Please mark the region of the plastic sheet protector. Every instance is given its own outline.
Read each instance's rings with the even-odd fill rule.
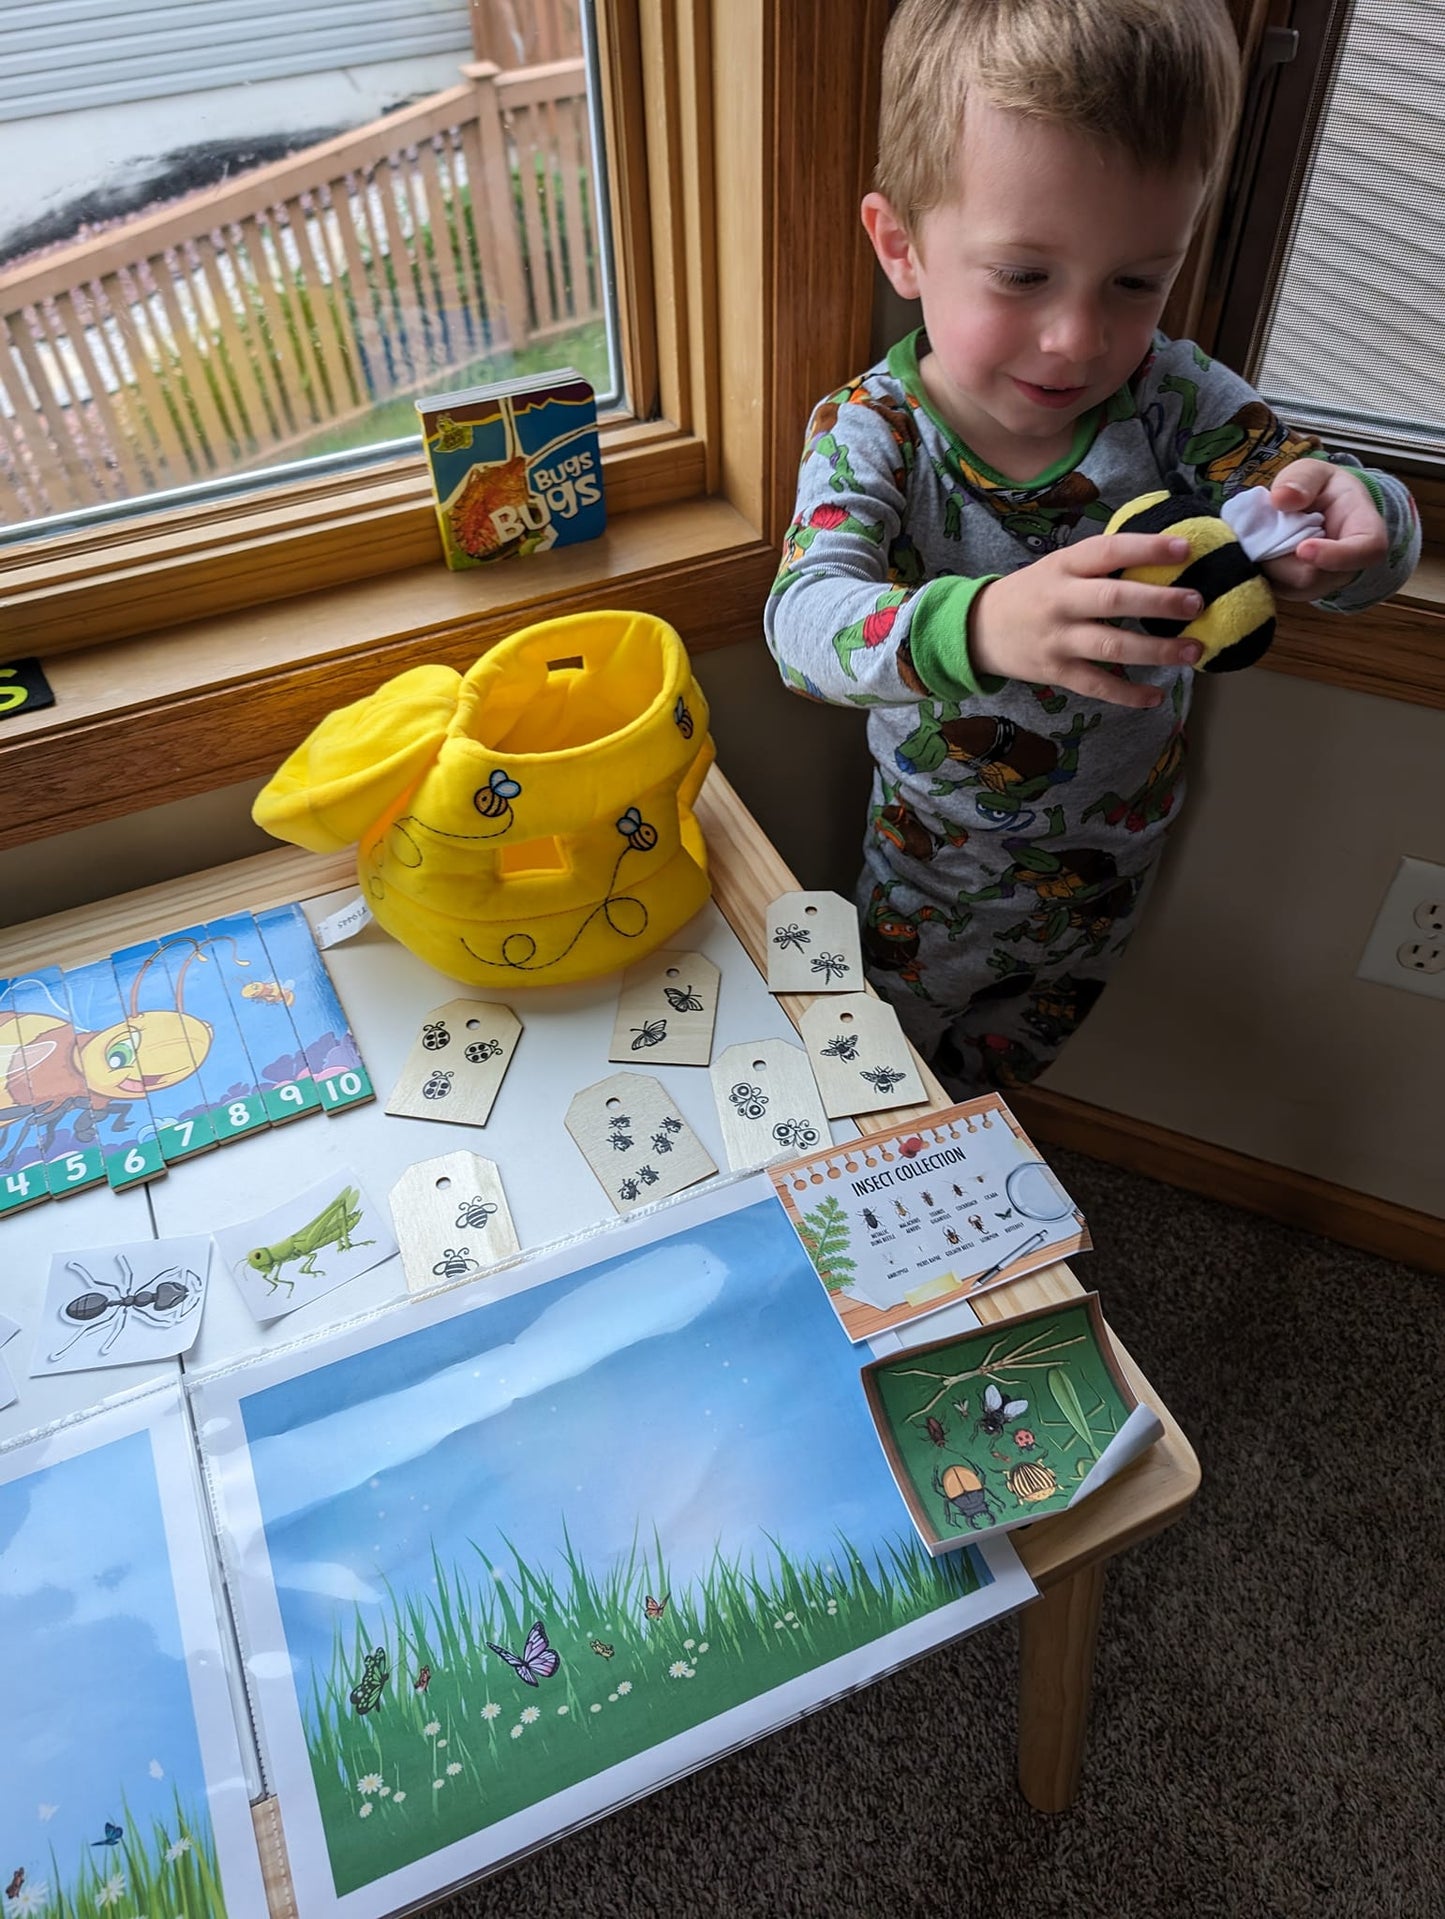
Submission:
[[[886,1464],[859,1383],[859,1362],[765,1176],[681,1198],[511,1269],[512,1294],[482,1302],[465,1285],[387,1309],[351,1327],[204,1377],[192,1387],[267,1780],[279,1799],[301,1917],[388,1914],[545,1842],[1026,1602],[1035,1590],[1004,1539],[932,1560],[920,1543]]]

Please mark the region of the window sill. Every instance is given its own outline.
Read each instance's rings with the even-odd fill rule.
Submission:
[[[0,844],[12,846],[267,775],[327,711],[367,694],[388,677],[418,664],[438,661],[464,670],[490,645],[522,625],[590,607],[617,605],[653,612],[676,626],[694,652],[756,637],[778,557],[742,515],[720,499],[701,498],[616,515],[601,539],[548,556],[453,574],[437,562],[163,628],[153,634],[66,651],[44,660],[57,704],[30,717],[18,716],[0,731]]]
[[[1429,547],[1403,591],[1365,613],[1344,617],[1293,602],[1281,609],[1276,640],[1261,665],[1355,691],[1445,710],[1445,551]]]

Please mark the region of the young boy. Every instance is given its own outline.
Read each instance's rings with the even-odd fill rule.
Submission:
[[[858,898],[871,977],[955,1093],[1025,1084],[1042,1070],[1093,1004],[1128,939],[1143,883],[1182,799],[1185,720],[1198,646],[1112,622],[1185,622],[1200,609],[1196,594],[1113,577],[1123,568],[1176,564],[1188,549],[1165,534],[1101,534],[1117,507],[1174,481],[1214,502],[1264,484],[1281,510],[1319,512],[1324,532],[1264,567],[1277,595],[1355,611],[1399,588],[1418,557],[1418,523],[1406,489],[1287,429],[1243,380],[1155,328],[1233,131],[1239,58],[1223,0],[903,0],[886,40],[877,188],[862,201],[863,224],[894,289],[921,302],[923,327],[818,408],[809,427],[794,518],[766,616],[767,639],[787,684],[808,696],[865,708],[876,767]]]

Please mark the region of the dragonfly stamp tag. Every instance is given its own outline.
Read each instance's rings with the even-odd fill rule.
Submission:
[[[735,1171],[755,1169],[777,1159],[802,1154],[831,1143],[831,1134],[811,1067],[803,1050],[782,1039],[736,1043],[725,1050],[709,1070],[730,1167]]]
[[[772,993],[856,993],[864,986],[857,914],[849,901],[830,891],[799,891],[779,896],[766,909],[767,985]]]
[[[475,1278],[519,1252],[520,1248],[496,1164],[482,1156],[461,1150],[410,1165],[390,1190],[390,1208],[410,1293],[422,1292],[439,1285]]]
[[[670,1196],[716,1173],[716,1165],[657,1079],[639,1072],[622,1072],[584,1089],[573,1098],[565,1118],[567,1129],[619,1213]]]
[[[510,1007],[502,1003],[459,998],[427,1012],[384,1110],[391,1114],[479,1126],[485,1125],[519,1039],[522,1024]]]
[[[844,999],[818,1000],[801,1015],[800,1028],[827,1116],[832,1119],[926,1103],[926,1095],[895,1010],[883,1001],[862,992]]]
[[[608,1058],[616,1063],[652,1063],[707,1066],[710,1061],[720,976],[718,966],[701,954],[663,949],[629,969],[623,976]]]

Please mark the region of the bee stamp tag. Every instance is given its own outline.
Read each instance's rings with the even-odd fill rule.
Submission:
[[[833,891],[806,891],[781,895],[766,910],[767,980],[769,991],[776,993],[856,993],[863,987],[860,941],[856,912],[852,904]]]
[[[638,1072],[624,1072],[579,1091],[569,1106],[564,1123],[619,1213],[664,1198],[713,1175],[718,1169],[656,1078]]]
[[[676,1065],[709,1065],[720,975],[716,964],[698,953],[662,950],[627,970],[623,977],[608,1059],[620,1063],[653,1062]]]
[[[730,1167],[735,1171],[751,1170],[779,1158],[802,1154],[831,1143],[830,1130],[811,1067],[803,1050],[782,1039],[738,1043],[726,1049],[711,1068],[711,1079]]]
[[[818,1000],[801,1016],[800,1029],[828,1118],[838,1118],[926,1103],[926,1096],[894,1008],[871,995],[861,993],[842,999]]]
[[[491,1160],[462,1150],[411,1165],[391,1189],[389,1199],[409,1292],[419,1292],[447,1283],[477,1277],[521,1250],[497,1168]]]
[[[459,998],[428,1012],[384,1109],[390,1114],[485,1126],[520,1036],[521,1023],[510,1007],[500,1003]]]

